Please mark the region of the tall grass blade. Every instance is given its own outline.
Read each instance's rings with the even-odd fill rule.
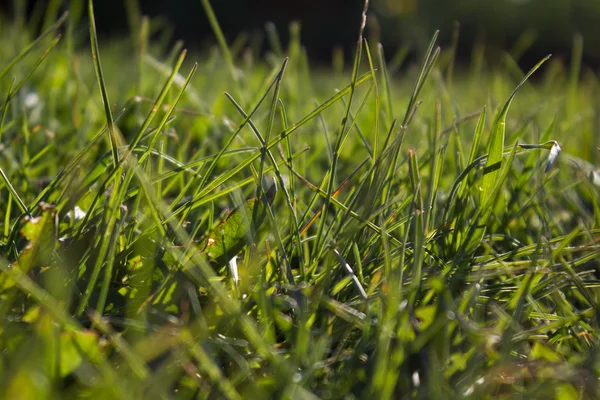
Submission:
[[[501,166],[503,149],[504,148],[506,117],[512,101],[520,87],[523,86],[530,76],[545,62],[550,58],[550,54],[535,65],[517,86],[507,100],[497,117],[492,128],[491,135],[488,144],[488,156],[485,167],[480,199],[482,204],[488,201],[494,188],[496,185]]]
[[[108,129],[109,139],[113,160],[113,166],[116,170],[119,163],[119,159],[116,128],[113,122],[113,118],[105,82],[100,58],[95,21],[93,0],[88,0],[88,13],[90,28],[90,40],[95,69],[99,87],[101,92]]]

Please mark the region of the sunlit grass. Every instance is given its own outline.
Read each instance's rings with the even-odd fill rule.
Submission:
[[[220,46],[203,54],[190,54],[179,44],[167,48],[162,40],[148,42],[153,22],[137,14],[136,1],[127,1],[132,35],[110,43],[96,37],[91,2],[72,1],[69,16],[48,15],[42,36],[35,38],[24,21],[2,21],[0,80],[0,233],[0,391],[3,398],[390,398],[591,398],[598,397],[597,364],[599,263],[598,80],[593,72],[581,67],[581,44],[576,37],[572,65],[555,58],[544,59],[530,71],[520,71],[517,60],[523,49],[503,55],[504,65],[487,65],[483,48],[476,49],[470,69],[455,68],[453,49],[437,48],[436,35],[416,62],[408,62],[402,49],[385,65],[382,47],[359,39],[353,65],[329,71],[310,65],[296,33],[285,49],[272,26],[266,27],[271,49],[264,57],[253,53],[249,42],[226,43],[208,1],[203,1]]]

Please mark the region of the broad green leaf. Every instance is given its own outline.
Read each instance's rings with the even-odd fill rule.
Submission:
[[[92,331],[82,331],[68,330],[60,334],[60,376],[63,377],[67,376],[80,366],[83,360],[82,354],[88,359],[93,362],[101,358],[100,349],[98,341],[98,335]]]
[[[233,210],[214,228],[209,233],[203,240],[204,246],[202,252],[206,254],[210,260],[220,265],[223,265],[240,252],[250,240],[252,229],[251,224],[253,209],[258,200],[257,226],[253,227],[257,230],[266,218],[266,210],[262,199],[253,198]],[[274,200],[277,188],[274,183],[266,193],[266,198],[270,205]]]
[[[553,362],[559,362],[563,361],[563,357],[559,354],[554,351],[540,342],[535,342],[532,348],[532,358],[538,360],[543,360]]]
[[[56,212],[54,208],[46,207],[41,216],[33,218],[31,217],[26,217],[26,222],[20,232],[22,236],[29,241],[25,248],[20,254],[17,262],[21,270],[25,272],[40,263],[48,263],[56,244],[55,229],[55,214]]]

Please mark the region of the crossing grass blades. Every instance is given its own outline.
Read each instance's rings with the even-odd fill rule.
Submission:
[[[454,69],[455,47],[437,48],[437,32],[426,49],[402,49],[386,58],[382,46],[363,39],[369,4],[357,19],[358,34],[353,65],[325,71],[311,67],[294,24],[288,46],[283,46],[272,24],[265,30],[269,50],[263,57],[246,35],[228,43],[208,0],[201,0],[219,47],[199,54],[188,53],[179,42],[174,45],[156,20],[140,15],[137,0],[126,0],[131,33],[120,39],[98,39],[92,1],[69,1],[68,13],[59,17],[60,1],[48,2],[41,35],[25,19],[2,20],[0,80],[0,319],[0,390],[2,398],[227,398],[533,398],[581,399],[598,397],[599,223],[598,76],[580,65],[582,42],[575,38],[572,64],[547,56],[528,72],[519,70],[519,52],[502,54],[503,65],[485,65],[485,47],[476,47],[469,70]]]

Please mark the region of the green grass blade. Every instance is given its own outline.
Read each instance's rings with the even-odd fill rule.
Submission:
[[[113,118],[105,82],[100,58],[95,21],[93,0],[88,0],[88,9],[90,29],[90,40],[95,69],[99,87],[101,92],[108,128],[109,140],[113,158],[113,166],[116,170],[119,163],[119,159],[116,128],[113,122]]]
[[[322,253],[324,247],[321,246],[321,241],[328,213],[328,209],[334,189],[339,155],[344,141],[347,134],[347,125],[356,88],[358,74],[362,52],[363,38],[363,32],[366,26],[366,21],[369,2],[365,1],[362,13],[362,22],[359,31],[353,68],[351,82],[349,89],[349,97],[344,115],[338,132],[331,165],[329,172],[329,178],[327,188],[327,198],[325,199],[324,210],[322,214],[318,228],[316,240],[313,252],[313,255]]]
[[[383,47],[380,42],[378,45],[379,65],[381,69],[383,78],[383,83],[385,90],[385,101],[388,127],[391,127],[394,119],[393,104],[391,92],[391,84],[385,59],[384,51]]]
[[[30,211],[16,191],[9,179],[3,170],[0,167],[0,175],[10,193],[12,198],[15,200],[21,211],[23,213],[27,215],[31,215]]]
[[[68,13],[65,12],[55,23],[46,30],[35,40],[22,50],[22,52],[5,67],[0,73],[0,79],[2,79],[13,67],[30,53],[32,49],[46,37],[54,32],[62,26],[67,19]]]
[[[136,147],[143,137],[163,103],[174,81],[188,51],[184,49],[180,54],[175,64],[171,73],[162,88],[151,110],[134,138],[129,145],[129,151],[132,151]],[[195,65],[190,73],[185,81],[184,80],[183,89],[179,92],[178,99],[179,99],[194,74],[197,67]],[[161,129],[157,129],[154,134],[153,139],[155,141]],[[169,118],[164,118],[162,124]],[[173,108],[178,103],[174,102]],[[169,111],[172,113],[173,110]]]
[[[33,67],[28,73],[17,85],[14,89],[10,92],[6,102],[0,108],[2,112],[7,108],[10,101],[19,91],[24,84],[30,79],[33,74],[41,64],[46,58],[50,52],[55,46],[59,41],[61,37],[60,34],[54,38],[46,49],[44,53],[38,60]]]
[[[540,68],[542,64],[550,58],[550,55],[543,59],[531,69],[521,82],[516,87],[504,105],[497,117],[492,128],[491,135],[488,144],[488,157],[486,163],[482,185],[480,200],[483,205],[490,197],[493,190],[496,185],[501,166],[503,149],[504,149],[505,131],[506,117],[512,101],[518,90],[536,70]]]
[[[224,35],[217,18],[213,10],[209,0],[201,0],[201,2],[221,51],[223,57],[224,57],[227,68],[233,81],[236,85],[239,92],[238,94],[241,98],[242,90],[238,73],[236,69],[232,55]]]

